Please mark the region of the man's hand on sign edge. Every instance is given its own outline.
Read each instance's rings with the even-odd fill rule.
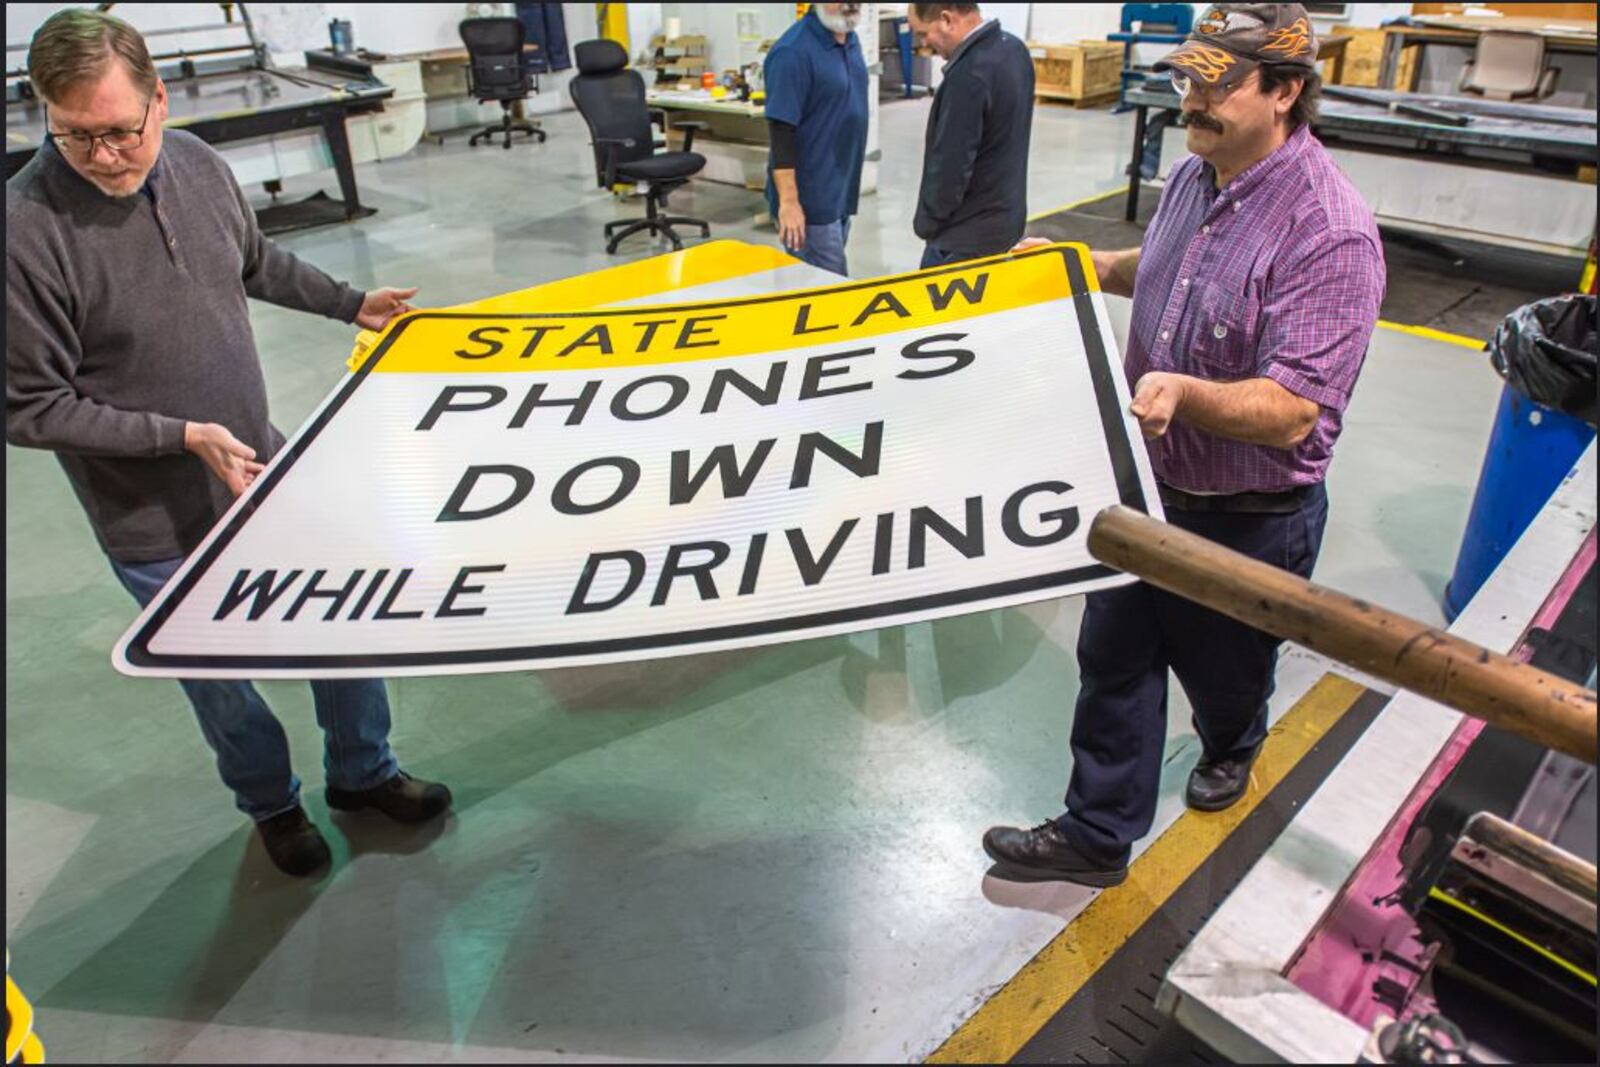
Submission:
[[[216,476],[225,483],[234,496],[241,494],[264,468],[263,464],[254,461],[255,450],[234,437],[228,429],[220,424],[187,422],[184,428],[184,449],[198,456]]]
[[[1129,411],[1138,419],[1144,438],[1151,440],[1159,438],[1166,433],[1182,401],[1186,376],[1165,372],[1148,372],[1137,381]]]
[[[1131,296],[1131,287],[1129,292],[1122,292],[1118,281],[1114,275],[1118,253],[1090,250],[1091,262],[1101,286],[1102,291],[1114,295]]]
[[[780,241],[786,249],[797,251],[804,248],[806,233],[806,221],[803,209],[798,201],[780,202],[777,222]]]
[[[1090,250],[1090,259],[1103,290],[1108,291],[1108,281],[1114,268],[1116,253]],[[1023,238],[1009,250],[1012,255],[1055,243],[1049,238],[1035,236]]]
[[[382,330],[394,316],[417,310],[407,302],[418,293],[418,288],[399,288],[385,287],[371,290],[366,293],[355,319],[357,325],[370,330]]]
[[[1053,243],[1049,238],[1034,236],[1036,237],[1024,237],[1010,249],[1010,253],[1018,253]]]

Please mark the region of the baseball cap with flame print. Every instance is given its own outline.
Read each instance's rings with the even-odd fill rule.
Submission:
[[[1262,63],[1298,65],[1315,70],[1318,43],[1303,4],[1213,4],[1200,16],[1188,40],[1153,65],[1157,71],[1172,69],[1208,87],[1233,85]]]

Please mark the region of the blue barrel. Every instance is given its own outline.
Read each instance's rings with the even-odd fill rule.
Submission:
[[[1595,429],[1579,419],[1535,402],[1507,384],[1503,390],[1453,575],[1445,590],[1444,607],[1447,617],[1453,620],[1503,559],[1595,437]]]

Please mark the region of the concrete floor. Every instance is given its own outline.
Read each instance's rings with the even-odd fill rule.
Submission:
[[[454,787],[456,816],[418,834],[363,817],[330,820],[320,792],[320,741],[303,684],[263,685],[289,732],[312,816],[328,831],[336,868],[316,885],[277,876],[228,800],[176,685],[116,676],[108,651],[136,612],[102,560],[61,474],[47,454],[7,450],[7,934],[15,977],[40,1011],[38,1028],[53,1059],[143,1061],[457,1059],[909,1060],[928,1052],[1083,907],[1088,893],[1063,887],[1021,889],[986,879],[979,835],[993,821],[1032,821],[1057,812],[1067,774],[1077,600],[758,650],[592,669],[393,682],[395,745],[408,769]],[[460,302],[606,266],[601,223],[632,212],[596,190],[582,123],[568,113],[546,118],[547,145],[469,151],[462,137],[359,172],[363,196],[381,212],[359,224],[288,236],[285,246],[353,284],[421,285],[420,304]],[[1459,541],[1500,384],[1481,355],[1425,339],[1379,332],[1329,482],[1334,505],[1319,580],[1432,620]],[[1118,186],[1131,117],[1044,107],[1036,115],[1029,208],[1035,213]],[[882,192],[865,200],[848,252],[856,276],[914,268],[921,250],[910,233],[927,102],[884,104]],[[277,423],[293,429],[341,376],[349,328],[259,304],[252,309]],[[714,236],[773,242],[750,224],[758,196],[699,183],[673,207],[712,220]],[[1195,749],[1180,690],[1172,717],[1161,826],[1172,820]],[[1280,713],[1326,666],[1300,650],[1287,653],[1274,709]],[[290,196],[333,184],[329,174],[290,183]],[[1127,303],[1110,300],[1120,330]]]

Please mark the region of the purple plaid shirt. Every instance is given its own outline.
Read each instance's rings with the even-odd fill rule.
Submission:
[[[1144,240],[1137,272],[1125,369],[1131,389],[1147,371],[1167,371],[1223,382],[1266,376],[1323,409],[1311,434],[1292,450],[1256,445],[1219,437],[1176,419],[1163,437],[1148,444],[1157,479],[1186,492],[1210,493],[1282,490],[1323,480],[1347,404],[1364,359],[1385,287],[1385,266],[1376,226],[1367,204],[1304,125],[1281,147],[1217,191],[1213,167],[1191,155],[1174,166]]]

